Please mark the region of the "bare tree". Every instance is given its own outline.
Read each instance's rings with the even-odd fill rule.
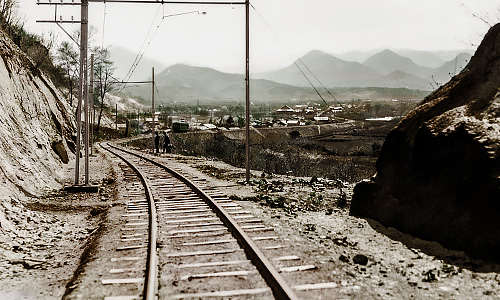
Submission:
[[[58,65],[63,71],[67,80],[68,88],[68,97],[70,100],[71,105],[73,105],[73,93],[77,87],[78,88],[77,84],[79,77],[79,54],[71,42],[63,41],[60,45],[57,50],[57,59]]]
[[[473,10],[468,7],[463,3],[461,3],[461,5],[470,15],[479,20],[489,27],[491,27],[500,21],[500,5],[498,6],[496,11],[481,12],[477,12]]]
[[[91,50],[95,54],[94,61],[94,95],[96,96],[99,107],[99,111],[96,132],[99,136],[99,132],[102,115],[105,105],[104,101],[106,93],[111,91],[116,87],[113,83],[113,74],[115,69],[114,64],[110,59],[110,53],[108,48],[100,48],[98,47]]]
[[[5,30],[8,27],[18,25],[19,21],[18,16],[17,18],[16,10],[18,6],[18,1],[16,0],[0,0],[0,23]]]

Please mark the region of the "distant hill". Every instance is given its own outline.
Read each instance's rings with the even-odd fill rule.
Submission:
[[[162,72],[155,76],[155,84],[157,88],[158,98],[166,103],[177,102],[206,104],[210,102],[245,102],[245,82],[244,75],[224,73],[210,68],[189,66],[181,64],[177,64],[167,68]],[[260,80],[251,80],[251,99],[258,102],[279,100],[280,101],[296,98],[300,98],[306,100],[316,100],[318,97],[313,89],[287,85],[265,80]],[[151,98],[151,88],[146,86],[139,87],[131,87],[124,90],[125,94],[141,97],[147,101]]]
[[[387,75],[395,71],[402,71],[406,73],[411,74],[415,76],[425,78],[431,69],[416,64],[409,58],[400,55],[390,50],[386,49],[372,56],[363,63],[363,64],[384,75]]]
[[[394,52],[402,56],[409,58],[418,65],[425,67],[432,68],[436,68],[441,67],[444,63],[453,59],[461,53],[473,54],[473,50],[456,50],[434,51],[427,51],[407,49],[390,49]],[[353,51],[336,54],[333,54],[337,57],[347,61],[353,61],[362,63],[375,54],[380,52],[384,50],[383,48],[378,50],[360,51]]]
[[[424,67],[416,63],[411,59],[387,49],[371,55],[362,63],[346,61],[324,52],[318,51],[311,51],[291,65],[285,68],[271,72],[256,75],[256,77],[286,84],[306,87],[310,85],[305,78],[304,73],[315,86],[321,86],[310,73],[315,75],[326,87],[379,87],[419,89],[430,91],[436,86],[435,81],[446,83],[450,78],[450,74],[455,74],[465,66],[472,55],[464,52],[451,61],[444,62],[437,68]],[[435,62],[439,59],[438,54],[414,51],[406,51],[414,56],[421,55],[421,59],[434,56]],[[298,69],[297,65],[301,65],[304,75]],[[362,55],[360,51],[351,55]]]
[[[422,51],[406,49],[400,49],[398,50],[394,50],[394,52],[402,56],[406,57],[410,59],[415,63],[421,66],[431,68],[435,68],[439,67],[445,63],[447,59],[442,58],[442,56],[438,53],[430,51]]]
[[[357,62],[351,62],[340,59],[334,56],[321,51],[311,51],[291,65],[285,68],[275,71],[255,75],[256,78],[266,79],[285,84],[305,87],[310,86],[308,82],[297,66],[298,64],[304,72],[315,86],[321,86],[310,73],[312,72],[326,87],[336,87],[369,86],[377,80],[380,76],[377,72],[366,66]]]
[[[454,76],[461,72],[461,71],[468,63],[472,59],[472,55],[468,53],[460,53],[453,59],[445,63],[440,67],[433,70],[431,76],[433,76],[435,81],[442,85],[450,80]]]
[[[378,50],[360,51],[352,51],[341,53],[335,54],[331,54],[337,57],[346,61],[350,61],[357,62],[361,63],[367,60],[368,58],[381,51],[383,49],[376,49]]]
[[[416,76],[399,70],[396,70],[380,78],[380,81],[374,86],[381,87],[404,88],[423,90],[423,91],[428,90],[432,88],[428,80]]]
[[[453,76],[461,71],[472,57],[470,53],[461,53],[452,60],[444,62],[438,68],[432,68],[421,66],[409,58],[390,50],[386,49],[373,54],[362,63],[343,60],[332,55],[321,51],[311,51],[289,66],[275,71],[253,75],[251,79],[251,102],[265,102],[290,101],[295,98],[304,101],[321,101],[304,74],[326,99],[330,98],[317,79],[331,91],[345,88],[339,98],[344,100],[352,99],[352,95],[364,95],[378,99],[386,99],[391,93],[391,89],[403,89],[397,91],[397,97],[405,97],[405,90],[409,98],[414,98],[415,90],[420,90],[424,94],[445,83]],[[169,67],[158,73],[155,77],[158,101],[166,103],[180,102],[185,103],[243,103],[245,99],[245,80],[243,74],[231,74],[218,71],[214,69],[177,64]],[[143,98],[146,104],[151,100],[151,88],[145,85],[125,88],[124,93],[129,96]],[[432,57],[429,53],[414,51],[412,56]],[[375,92],[363,93],[359,89],[373,88]],[[143,74],[151,74],[149,67]],[[440,59],[436,54],[434,59]]]
[[[111,59],[114,63],[114,67],[116,67],[114,74],[114,77],[121,79],[123,79],[130,69],[136,58],[137,53],[131,51],[125,48],[121,47],[112,47],[110,50]],[[132,81],[139,81],[148,80],[151,76],[152,68],[154,67],[158,70],[163,70],[166,66],[160,62],[143,56],[135,70],[130,79]]]

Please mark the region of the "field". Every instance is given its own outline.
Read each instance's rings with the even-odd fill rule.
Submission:
[[[386,135],[396,122],[373,121],[369,122],[348,121],[343,123],[292,127],[253,129],[251,133],[251,153],[250,157],[252,169],[261,171],[265,174],[279,174],[300,177],[318,177],[349,182],[355,182],[371,176],[375,173],[375,162]],[[187,155],[218,159],[237,167],[245,167],[245,157],[244,130],[212,132],[202,131],[177,134],[171,134],[176,153]],[[138,140],[131,142],[134,147],[143,148],[150,144],[148,136],[144,141]]]

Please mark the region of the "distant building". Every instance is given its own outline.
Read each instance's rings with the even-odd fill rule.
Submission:
[[[284,106],[276,110],[276,114],[284,116],[289,116],[294,114],[295,112],[296,111],[287,105],[284,105]]]
[[[329,117],[327,116],[316,116],[312,119],[314,119],[314,121],[323,122],[327,122],[329,121]]]

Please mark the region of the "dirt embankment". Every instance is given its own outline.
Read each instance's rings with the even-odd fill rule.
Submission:
[[[2,226],[2,231],[0,235],[0,299],[61,299],[71,284],[79,267],[90,250],[98,244],[98,238],[107,221],[107,211],[115,203],[113,169],[105,157],[100,154],[90,158],[91,173],[91,183],[98,185],[100,189],[99,193],[91,194],[70,194],[63,191],[56,191],[41,197],[30,197],[11,195],[10,201],[1,203],[5,209],[5,218],[11,226],[7,228]],[[74,178],[74,161],[70,161],[63,170],[64,185],[68,186],[72,185]]]
[[[500,105],[500,23],[491,28],[467,66],[460,74],[454,77],[445,85],[428,96],[416,109],[409,113],[387,137],[376,164],[377,176],[370,181],[359,184],[355,189],[351,211],[353,215],[376,219],[385,225],[425,239],[434,240],[451,248],[464,250],[474,256],[500,262],[500,176],[500,125],[498,109]]]

